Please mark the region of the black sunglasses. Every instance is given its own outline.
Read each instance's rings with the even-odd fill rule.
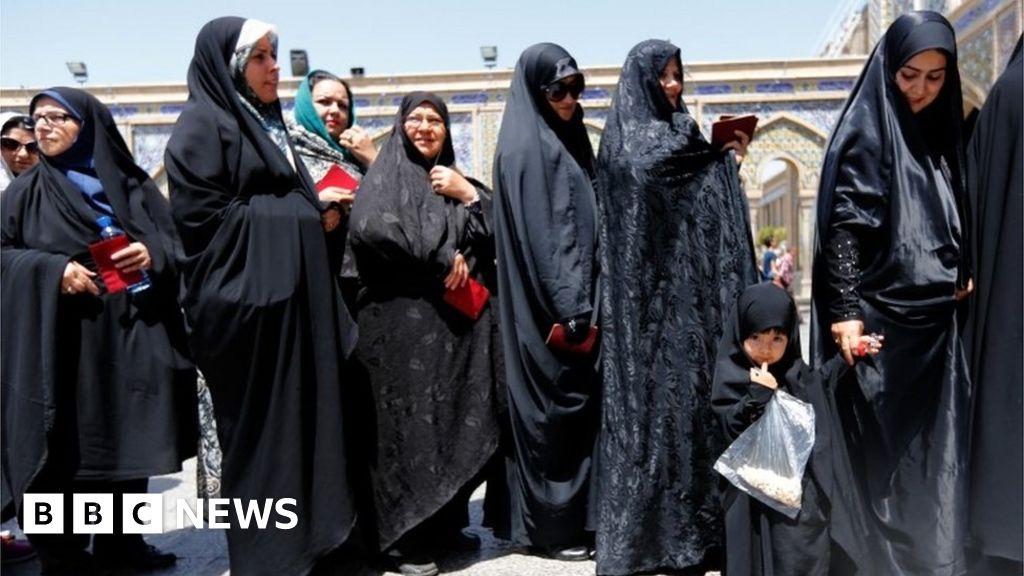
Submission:
[[[584,82],[581,77],[574,76],[567,79],[555,82],[543,88],[547,99],[553,102],[559,102],[565,99],[566,96],[571,94],[573,98],[578,100],[580,95],[584,89]]]
[[[38,153],[38,143],[34,141],[33,142],[23,143],[11,137],[2,137],[0,140],[0,146],[4,150],[10,152],[16,152],[22,147],[24,147],[28,153],[33,154]]]

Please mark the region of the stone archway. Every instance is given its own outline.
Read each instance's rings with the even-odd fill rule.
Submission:
[[[756,231],[761,225],[786,226],[788,234],[788,241],[796,250],[797,272],[793,291],[799,299],[809,298],[811,283],[803,281],[810,269],[813,255],[814,211],[820,169],[828,137],[821,130],[798,117],[785,113],[781,113],[770,117],[759,126],[742,167],[741,172],[751,209],[751,221]],[[773,165],[783,169],[770,170]]]

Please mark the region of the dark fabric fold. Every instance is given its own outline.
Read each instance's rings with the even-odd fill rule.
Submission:
[[[658,80],[668,61],[679,58],[679,49],[666,41],[648,40],[635,47],[626,59],[604,131],[597,163],[597,187],[601,216],[602,419],[595,476],[596,504],[591,521],[597,532],[597,570],[602,576],[683,569],[701,564],[722,543],[718,477],[711,467],[724,447],[710,404],[714,361],[724,323],[743,288],[757,281],[748,210],[732,156],[712,149],[682,102],[669,102]]]
[[[970,500],[970,544],[984,555],[1009,559],[1024,563],[1024,505],[1021,488],[1024,484],[1024,421],[1021,416],[1024,405],[1024,360],[1020,351],[1024,348],[1024,279],[1020,264],[1024,256],[1023,216],[1024,212],[1024,138],[1022,134],[1022,77],[1024,70],[1020,39],[1004,73],[994,85],[979,116],[967,156],[975,235],[975,288],[965,329],[965,346],[971,366],[973,389]]]
[[[240,101],[228,66],[244,20],[227,16],[211,21],[200,31],[188,76],[189,100],[174,129],[165,156],[174,218],[184,246],[185,309],[191,331],[190,344],[211,391],[223,457],[222,497],[243,499],[294,498],[299,522],[294,529],[241,530],[235,522],[227,532],[231,571],[243,574],[306,574],[317,560],[346,541],[355,519],[346,455],[342,396],[350,391],[346,360],[356,344],[356,331],[329,263],[331,254],[342,249],[344,237],[323,232],[319,206],[309,176],[299,162],[296,169]]]

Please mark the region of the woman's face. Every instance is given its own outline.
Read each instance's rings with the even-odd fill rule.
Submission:
[[[71,116],[66,108],[54,99],[45,96],[38,99],[32,114],[34,125],[35,136],[40,149],[44,155],[51,157],[58,155],[68,150],[76,141],[81,129],[81,123]]]
[[[765,363],[771,365],[781,360],[785,353],[788,343],[788,336],[775,329],[769,329],[764,331],[755,333],[744,340],[743,347],[749,358],[758,366]]]
[[[437,108],[428,103],[423,103],[411,111],[403,121],[404,132],[427,161],[434,161],[441,152],[447,135],[443,118]]]
[[[269,34],[256,42],[245,67],[245,78],[248,85],[262,103],[267,104],[274,102],[278,99],[277,89],[278,85],[280,68],[277,63],[277,55],[270,40]]]
[[[350,114],[350,97],[342,83],[329,79],[323,79],[316,83],[311,90],[314,109],[325,125],[329,134],[336,140],[348,126]]]
[[[945,53],[939,50],[931,49],[916,54],[897,71],[895,80],[900,91],[905,98],[913,113],[917,113],[933,103],[941,91],[945,81],[947,60]]]
[[[38,150],[33,133],[23,128],[17,127],[12,127],[0,137],[0,152],[4,161],[14,175],[18,175],[35,165],[38,161]]]
[[[683,87],[682,71],[678,59],[673,57],[668,62],[662,72],[660,78],[660,84],[669,102],[674,106],[678,106]]]
[[[546,100],[559,118],[564,121],[569,121],[573,116],[581,93],[584,85],[582,76],[577,74],[563,79],[549,86],[544,89]]]

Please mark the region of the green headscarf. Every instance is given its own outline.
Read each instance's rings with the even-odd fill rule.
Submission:
[[[318,74],[325,75],[341,83],[345,88],[350,101],[349,105],[348,124],[345,129],[350,128],[355,124],[355,103],[350,87],[345,81],[325,71],[319,69],[311,71],[300,85],[295,96],[293,114],[297,123],[322,138],[334,149],[340,152],[346,160],[358,166],[362,166],[350,152],[339,144],[329,133],[323,121],[319,116],[314,108],[312,94],[312,79]]]

